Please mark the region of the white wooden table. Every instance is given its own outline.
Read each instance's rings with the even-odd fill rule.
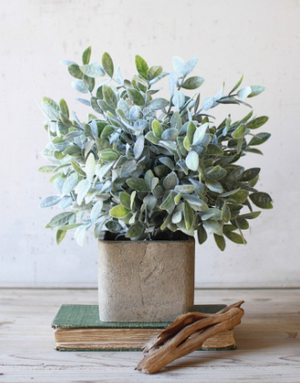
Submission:
[[[195,303],[224,303],[229,304],[239,300],[244,300],[245,315],[240,326],[235,329],[235,333],[238,349],[233,351],[213,352],[195,352],[172,363],[156,375],[145,375],[133,370],[142,356],[142,352],[58,352],[53,349],[53,336],[50,324],[61,304],[97,304],[97,290],[19,289],[0,289],[0,382],[87,382],[128,382],[132,383],[139,382],[247,382],[300,382],[300,290],[197,290]]]

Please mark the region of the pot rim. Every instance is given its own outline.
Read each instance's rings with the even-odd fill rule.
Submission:
[[[107,232],[106,231],[102,233],[98,236],[98,241],[102,243],[107,243],[113,244],[117,243],[132,244],[141,244],[160,243],[164,243],[175,242],[182,243],[191,242],[195,242],[195,238],[187,235],[187,239],[182,239],[162,240],[133,240],[135,241],[127,240],[111,240],[105,239],[105,236]]]

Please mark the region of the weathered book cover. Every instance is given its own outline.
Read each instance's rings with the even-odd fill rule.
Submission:
[[[140,351],[142,346],[154,336],[158,334],[162,329],[170,325],[170,322],[131,322],[127,323],[109,322],[101,322],[99,318],[98,305],[62,305],[52,323],[52,327],[54,331],[55,348],[60,351]],[[228,331],[207,340],[203,345],[202,350],[226,350],[235,348],[235,341],[233,335],[233,331]],[[194,311],[209,313],[215,313],[226,307],[225,305],[195,305]]]

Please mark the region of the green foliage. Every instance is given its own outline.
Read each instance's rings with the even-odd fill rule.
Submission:
[[[200,245],[206,241],[208,233],[212,233],[217,246],[223,251],[226,245],[225,238],[239,244],[246,244],[242,231],[249,229],[249,220],[257,218],[261,211],[252,211],[252,204],[264,209],[273,208],[270,195],[256,189],[260,168],[245,169],[238,164],[241,157],[249,153],[262,154],[255,146],[262,144],[269,139],[270,134],[255,131],[269,121],[267,116],[253,117],[252,111],[240,120],[233,122],[230,113],[219,126],[214,121],[209,110],[221,104],[243,105],[250,106],[243,100],[256,96],[265,89],[261,86],[245,86],[239,89],[243,76],[228,94],[224,94],[224,84],[214,97],[207,97],[200,101],[200,94],[189,95],[190,91],[198,88],[205,82],[201,76],[190,76],[198,61],[195,57],[186,62],[175,56],[173,60],[173,71],[165,73],[160,65],[149,66],[141,56],[136,56],[135,61],[137,72],[131,80],[123,79],[119,67],[115,67],[111,55],[103,53],[101,64],[91,61],[91,46],[83,52],[81,63],[65,62],[68,72],[76,79],[72,84],[73,88],[89,97],[77,100],[92,109],[85,121],[81,121],[74,112],[70,113],[67,102],[62,98],[58,103],[50,98],[44,97],[40,106],[48,118],[44,125],[50,140],[42,154],[51,164],[40,167],[39,171],[52,175],[50,180],[58,193],[41,200],[40,207],[48,207],[58,205],[63,211],[52,218],[46,227],[56,229],[56,242],[60,244],[68,230],[74,230],[77,243],[82,245],[88,229],[93,228],[96,239],[102,230],[107,230],[134,240],[155,239],[161,231],[173,232],[180,231],[192,237],[197,230]],[[169,100],[156,96],[160,89],[155,84],[167,76],[170,94]]]

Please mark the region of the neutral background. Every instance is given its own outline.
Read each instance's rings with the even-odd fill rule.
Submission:
[[[198,55],[199,61],[195,73],[207,79],[202,88],[202,97],[213,96],[225,80],[228,90],[236,83],[241,74],[245,73],[245,85],[266,85],[266,92],[252,101],[256,114],[271,116],[268,125],[263,129],[272,133],[272,139],[262,147],[265,156],[249,155],[244,165],[262,167],[260,188],[273,196],[275,209],[271,211],[264,211],[259,219],[254,221],[247,235],[248,243],[247,247],[228,244],[224,254],[218,251],[212,240],[197,249],[196,286],[201,287],[300,287],[299,202],[300,179],[298,165],[299,161],[300,53],[299,27],[300,23],[300,2],[295,0],[234,0],[220,1],[122,0],[15,0],[1,4],[0,19],[0,83],[1,137],[0,165],[1,177],[0,202],[0,286],[44,286],[91,287],[97,285],[97,243],[90,234],[83,248],[77,246],[70,232],[58,248],[54,242],[54,232],[43,228],[51,216],[59,212],[58,208],[41,210],[38,206],[41,199],[53,192],[47,176],[37,172],[37,168],[46,163],[40,154],[47,141],[42,122],[44,118],[36,103],[45,95],[58,101],[62,97],[67,99],[72,109],[76,109],[80,118],[85,118],[88,109],[73,100],[79,95],[70,87],[72,79],[58,61],[65,59],[79,61],[83,50],[91,44],[93,49],[92,59],[100,62],[103,51],[108,51],[116,63],[122,65],[124,78],[134,73],[134,56],[139,53],[152,65],[162,65],[165,70],[171,70],[171,59],[175,54],[185,60]],[[248,112],[247,108],[220,106],[217,114],[220,118],[230,112],[237,118]]]

